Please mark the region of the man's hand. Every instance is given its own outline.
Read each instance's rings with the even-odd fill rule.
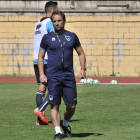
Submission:
[[[81,68],[80,73],[79,75],[80,79],[84,79],[86,77],[86,73],[84,69],[82,69]]]
[[[43,83],[47,83],[47,77],[44,75],[40,75],[40,82]]]

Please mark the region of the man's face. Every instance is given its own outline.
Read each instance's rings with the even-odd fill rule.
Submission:
[[[55,30],[59,30],[64,29],[64,24],[65,24],[61,15],[59,14],[57,15],[53,15],[52,19],[53,25],[55,29]]]

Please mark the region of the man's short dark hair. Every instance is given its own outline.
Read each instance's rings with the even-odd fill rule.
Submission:
[[[57,10],[53,12],[51,16],[51,21],[54,14],[55,15],[61,15],[63,19],[64,22],[66,22],[66,18],[64,12]]]
[[[46,3],[45,6],[45,13],[48,13],[52,11],[50,10],[54,8],[59,4],[57,2],[50,1]]]

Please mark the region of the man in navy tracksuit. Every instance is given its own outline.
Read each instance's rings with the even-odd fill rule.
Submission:
[[[50,111],[52,121],[56,132],[54,139],[59,139],[63,138],[63,135],[60,128],[60,125],[64,131],[66,137],[72,137],[70,125],[69,127],[68,123],[75,112],[75,108],[77,103],[77,95],[76,82],[74,74],[73,65],[73,49],[75,49],[79,57],[81,67],[80,72],[80,78],[85,78],[86,75],[85,70],[86,60],[85,55],[78,38],[76,34],[68,31],[64,29],[65,21],[65,16],[63,12],[61,11],[54,11],[51,17],[55,31],[45,35],[42,39],[38,58],[38,64],[40,76],[40,81],[44,83],[48,82],[48,87],[49,103],[51,106],[51,113]],[[64,120],[60,123],[60,119],[59,106],[61,103],[61,98],[62,96],[66,106],[66,108],[64,112]],[[45,75],[43,69],[43,63],[44,57],[46,50],[48,54],[47,73],[47,78]],[[40,113],[45,106],[45,99],[44,101],[40,107],[35,110],[39,113],[37,113],[41,119]]]

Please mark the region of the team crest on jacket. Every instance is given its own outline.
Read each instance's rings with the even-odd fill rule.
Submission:
[[[67,36],[65,37],[67,41],[70,41],[71,39],[71,37],[69,36]]]

